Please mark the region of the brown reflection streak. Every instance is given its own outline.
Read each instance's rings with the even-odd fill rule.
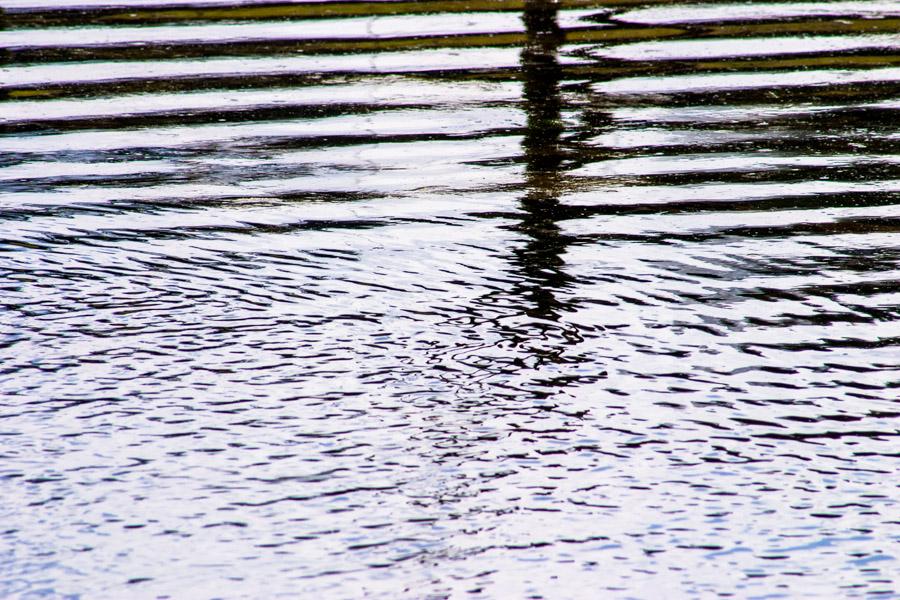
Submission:
[[[525,211],[516,229],[529,236],[525,246],[515,251],[514,261],[524,280],[520,291],[529,304],[527,311],[531,316],[555,320],[562,304],[556,297],[555,290],[565,285],[569,279],[562,270],[567,243],[557,223],[561,216],[558,195],[563,178],[562,171],[564,156],[560,141],[564,130],[561,114],[562,102],[559,87],[563,72],[558,60],[558,50],[565,37],[557,22],[558,3],[552,0],[530,0],[526,3],[523,18],[526,28],[527,41],[521,53],[521,65],[523,84],[523,105],[528,119],[522,144],[525,161],[526,191],[519,205]]]

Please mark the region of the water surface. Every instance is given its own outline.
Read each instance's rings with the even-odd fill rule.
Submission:
[[[900,157],[900,10],[894,2],[756,3],[581,0],[365,2],[3,0],[0,129],[0,596],[26,598],[493,597],[516,598],[791,598],[896,597],[900,591],[900,445]]]

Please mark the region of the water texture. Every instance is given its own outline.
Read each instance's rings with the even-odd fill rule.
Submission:
[[[539,1],[0,0],[0,303],[0,598],[897,598],[900,593],[900,8],[896,2]]]

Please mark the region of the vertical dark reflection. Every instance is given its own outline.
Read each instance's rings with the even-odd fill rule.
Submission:
[[[589,358],[574,351],[572,346],[583,341],[578,328],[561,320],[561,313],[570,308],[572,302],[561,298],[563,290],[573,284],[573,278],[566,274],[564,255],[572,239],[563,234],[558,223],[566,214],[559,200],[567,158],[564,148],[563,101],[560,88],[563,72],[557,56],[565,37],[557,22],[558,3],[552,0],[527,0],[523,18],[526,27],[527,41],[521,53],[522,101],[527,120],[522,146],[525,170],[524,190],[519,201],[521,210],[519,220],[512,229],[522,234],[522,243],[512,250],[508,260],[514,283],[508,288],[485,299],[486,305],[499,301],[530,317],[525,321],[517,320],[515,325],[496,321],[497,331],[520,352],[500,370],[510,373],[526,367],[532,372],[522,384],[536,397],[550,397],[556,388],[569,385],[581,379],[566,368],[562,373],[556,366],[581,364]],[[543,369],[552,364],[554,369]]]
[[[558,50],[565,38],[557,22],[558,2],[551,0],[526,0],[523,18],[526,29],[526,43],[521,53],[521,71],[523,82],[523,105],[528,119],[522,144],[525,163],[525,194],[519,202],[524,214],[516,228],[527,236],[525,245],[514,252],[513,262],[522,278],[518,291],[520,298],[526,302],[528,315],[539,318],[555,320],[564,304],[556,296],[556,290],[567,285],[570,279],[565,273],[563,256],[568,242],[558,226],[562,213],[558,196],[562,181],[561,170],[564,158],[561,142],[563,131],[560,85],[562,70],[558,60]]]

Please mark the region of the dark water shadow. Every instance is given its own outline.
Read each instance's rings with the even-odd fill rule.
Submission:
[[[507,227],[521,236],[521,241],[511,249],[508,256],[510,283],[506,289],[489,293],[478,303],[488,306],[498,303],[511,309],[518,318],[496,320],[493,324],[495,330],[511,348],[517,348],[517,360],[505,370],[531,370],[533,375],[519,382],[519,388],[533,398],[548,398],[561,388],[581,382],[604,377],[605,373],[594,369],[591,375],[581,375],[578,365],[596,360],[575,350],[573,346],[584,341],[584,332],[564,319],[564,314],[575,310],[577,302],[565,292],[578,284],[567,271],[565,253],[579,239],[562,231],[561,221],[577,216],[577,211],[560,203],[560,196],[566,185],[566,170],[574,161],[575,150],[568,148],[565,138],[563,82],[566,74],[558,55],[566,37],[558,23],[558,3],[551,0],[527,0],[522,16],[526,31],[526,41],[520,54],[520,74],[523,86],[522,105],[526,120],[521,146],[524,165],[524,185],[517,212],[507,215],[517,221]]]
[[[531,0],[526,2],[523,19],[526,26],[527,42],[520,55],[523,84],[523,106],[528,118],[522,144],[525,161],[526,192],[519,203],[524,212],[516,229],[528,236],[525,245],[514,252],[512,262],[521,275],[522,281],[517,292],[529,305],[527,311],[530,316],[556,321],[559,311],[565,308],[565,302],[560,300],[555,292],[571,282],[564,269],[564,255],[568,242],[557,223],[563,216],[559,200],[559,192],[564,179],[563,168],[564,155],[561,145],[561,137],[564,131],[560,85],[563,73],[558,57],[559,48],[565,37],[557,22],[557,3],[550,0]]]

